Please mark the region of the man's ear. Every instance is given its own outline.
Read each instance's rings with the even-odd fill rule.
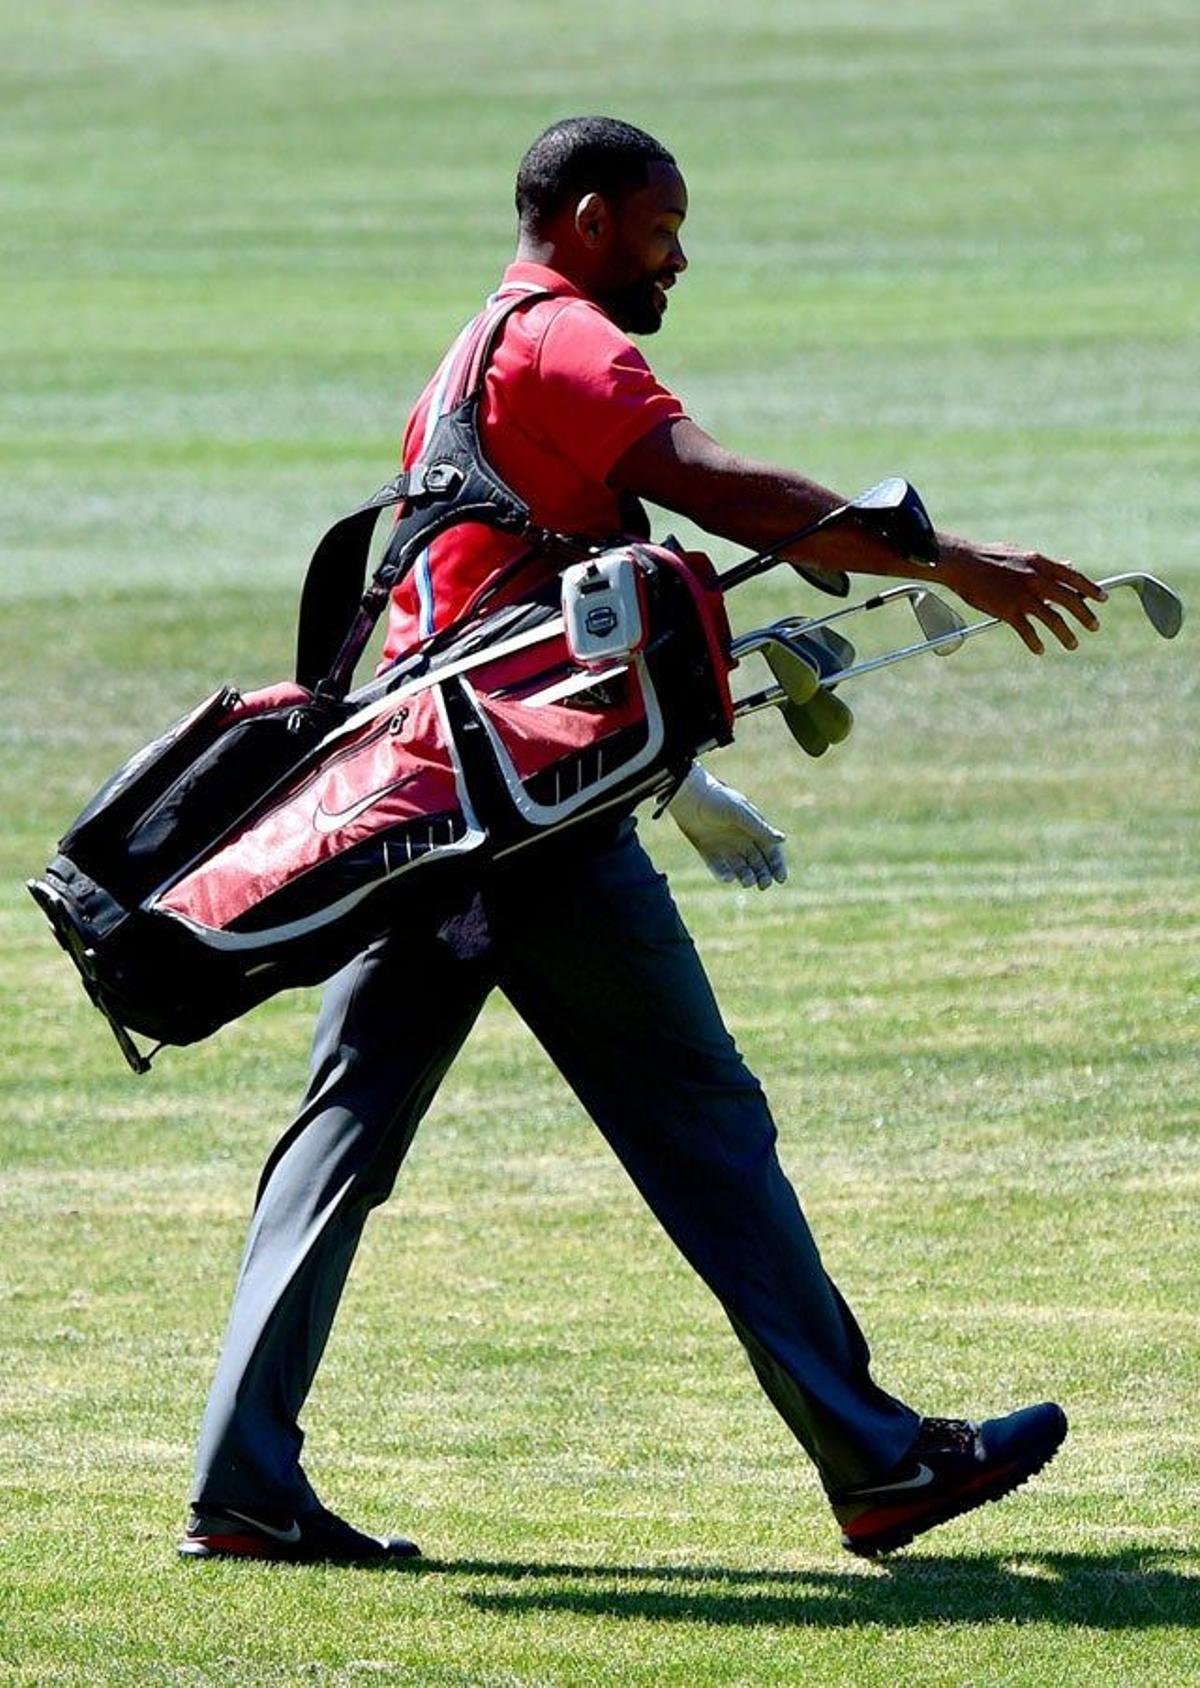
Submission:
[[[602,245],[609,231],[611,220],[608,207],[601,195],[590,191],[578,202],[573,221],[576,233],[585,246],[593,250]]]

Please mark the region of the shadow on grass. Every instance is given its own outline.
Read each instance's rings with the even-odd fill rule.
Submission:
[[[748,1626],[766,1625],[834,1627],[869,1624],[903,1627],[942,1622],[1006,1621],[1118,1630],[1180,1625],[1200,1628],[1200,1578],[1181,1569],[1188,1557],[1162,1550],[1130,1549],[1108,1554],[1047,1554],[1011,1556],[922,1556],[844,1572],[733,1569],[717,1566],[630,1566],[431,1559],[412,1561],[409,1574],[498,1579],[529,1585],[505,1590],[463,1589],[463,1601],[482,1612],[521,1615],[538,1612]]]

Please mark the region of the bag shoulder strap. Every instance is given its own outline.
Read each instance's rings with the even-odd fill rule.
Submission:
[[[487,367],[505,322],[520,307],[554,295],[542,289],[496,298],[478,315],[451,356],[449,407],[435,420],[420,459],[380,488],[368,501],[331,526],[319,542],[309,562],[301,594],[297,640],[296,680],[309,688],[340,697],[348,687],[355,666],[390,593],[423,548],[441,532],[464,521],[479,521],[511,532],[541,534],[531,526],[528,506],[500,480],[485,459],[478,438],[477,409]],[[373,581],[364,593],[370,543],[381,510],[398,505],[403,507]]]

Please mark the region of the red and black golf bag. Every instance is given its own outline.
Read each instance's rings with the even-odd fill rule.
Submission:
[[[700,748],[732,738],[729,637],[723,597],[708,559],[638,542],[603,548],[536,528],[524,503],[491,470],[478,444],[477,409],[489,352],[514,300],[485,311],[457,401],[437,424],[421,460],[325,534],[310,563],[302,599],[296,680],[249,696],[220,689],[113,775],[66,833],[49,868],[29,885],[136,1071],[147,1066],[130,1033],[177,1045],[196,1041],[286,987],[323,980],[374,937],[403,921],[406,899],[450,898],[495,863],[603,812],[629,811],[648,794],[670,790]],[[533,555],[569,565],[561,583],[494,609],[494,597],[354,692],[348,689],[355,666],[392,589],[435,535],[468,520],[522,536]],[[397,504],[401,513],[365,595],[368,547],[380,510]]]

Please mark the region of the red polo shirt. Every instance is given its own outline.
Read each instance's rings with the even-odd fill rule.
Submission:
[[[680,400],[657,381],[644,357],[604,311],[557,272],[535,263],[510,264],[495,298],[548,289],[553,295],[514,312],[504,325],[486,373],[479,434],[485,455],[501,478],[529,504],[534,522],[547,528],[603,539],[621,532],[620,490],[606,480],[627,448],[663,420],[685,414]],[[437,538],[393,595],[384,660],[390,659],[460,616],[496,572],[525,548],[523,541],[476,524],[465,524]],[[468,325],[428,384],[410,418],[404,435],[403,464],[409,467],[421,456],[432,421],[440,414]],[[551,563],[532,560],[513,587],[522,594],[557,572]]]

